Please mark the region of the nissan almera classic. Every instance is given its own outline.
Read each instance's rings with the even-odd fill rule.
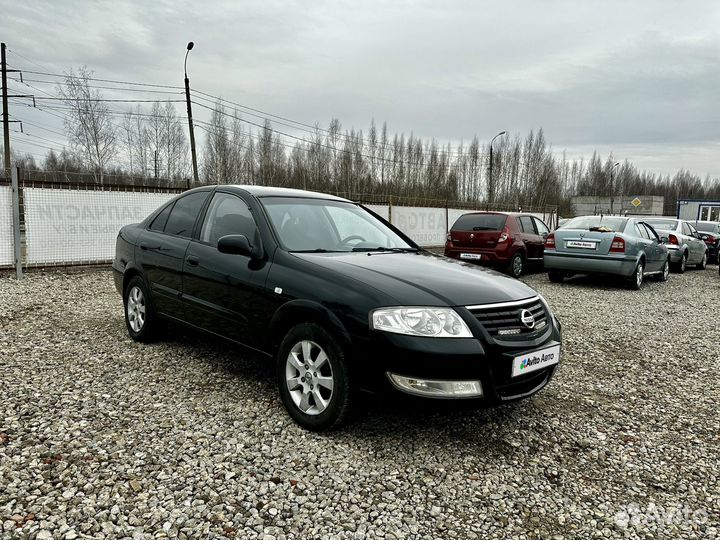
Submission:
[[[525,398],[546,386],[560,363],[561,326],[545,300],[527,285],[488,269],[438,256],[420,248],[401,231],[365,207],[334,196],[298,190],[253,186],[219,186],[191,189],[162,206],[141,223],[123,227],[118,236],[113,266],[116,286],[124,301],[126,326],[131,338],[145,343],[157,337],[165,321],[182,323],[223,337],[259,352],[275,363],[277,383],[282,402],[293,419],[307,429],[318,430],[339,426],[348,416],[356,390],[386,391],[436,399],[467,399],[494,404]]]

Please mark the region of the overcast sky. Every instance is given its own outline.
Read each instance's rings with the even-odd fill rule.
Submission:
[[[352,1],[158,1],[0,0],[3,16],[2,37],[10,49],[57,73],[86,64],[98,77],[167,84],[182,84],[182,63],[186,41],[196,41],[187,66],[193,87],[243,104],[312,124],[338,117],[344,127],[368,128],[371,119],[386,121],[391,132],[402,131],[441,141],[469,140],[475,134],[485,141],[503,128],[522,135],[541,126],[556,152],[567,150],[569,157],[590,156],[594,149],[655,172],[672,173],[682,168],[720,178],[720,1],[570,1],[534,0],[410,2]],[[17,107],[12,113],[60,129],[59,119]],[[29,70],[39,67],[10,52],[9,62]],[[50,132],[34,132],[59,140]],[[40,148],[22,147],[43,154]]]

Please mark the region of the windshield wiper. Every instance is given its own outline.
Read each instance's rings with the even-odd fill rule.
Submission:
[[[342,251],[323,249],[325,248],[315,248],[317,249],[301,250],[290,250],[291,253],[337,253]]]
[[[393,252],[397,253],[414,252],[419,251],[415,248],[386,247],[380,246],[376,247],[356,247],[351,250],[354,252]]]

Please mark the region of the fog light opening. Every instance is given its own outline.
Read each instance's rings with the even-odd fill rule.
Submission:
[[[404,392],[427,397],[465,398],[472,397],[481,397],[483,394],[481,381],[477,380],[466,380],[460,381],[438,380],[423,379],[399,375],[387,372],[388,377],[395,387]]]

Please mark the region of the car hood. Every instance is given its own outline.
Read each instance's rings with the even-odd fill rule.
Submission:
[[[409,253],[374,253],[293,254],[301,259],[329,270],[334,274],[354,280],[384,293],[398,305],[432,305],[461,306],[521,300],[538,295],[533,289],[519,281],[489,269],[425,252]]]

